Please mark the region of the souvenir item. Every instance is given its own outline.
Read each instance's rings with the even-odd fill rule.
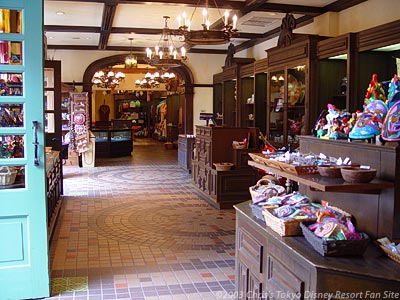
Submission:
[[[86,120],[85,115],[81,113],[78,113],[74,115],[74,123],[80,125],[84,124]]]
[[[397,74],[395,74],[389,85],[388,92],[388,107],[391,108],[399,99],[400,101],[400,85],[399,80]]]
[[[378,82],[378,78],[377,74],[373,74],[368,88],[365,96],[364,103],[364,107],[368,105],[371,101],[378,100],[386,101],[385,93],[381,84],[381,83]]]
[[[400,100],[399,100],[391,106],[382,125],[382,132],[381,136],[384,141],[400,141]]]
[[[375,137],[381,133],[382,123],[387,113],[388,109],[386,105],[383,101],[379,100],[369,101],[369,104],[365,107],[364,111],[358,119],[349,134],[349,139],[369,139]]]

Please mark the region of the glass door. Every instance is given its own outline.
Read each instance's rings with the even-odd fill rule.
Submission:
[[[0,6],[0,237],[1,241],[0,254],[0,275],[1,297],[7,299],[41,298],[49,295],[49,274],[46,200],[44,134],[43,99],[43,50],[42,13],[43,5],[42,1],[19,0],[2,0]]]
[[[268,114],[269,114],[268,135],[269,141],[272,142],[275,147],[279,148],[283,146],[285,142],[284,126],[284,122],[285,100],[285,74],[284,70],[278,70],[270,73],[269,81],[270,91],[269,103],[268,104],[269,109]]]
[[[304,130],[305,114],[305,94],[306,90],[305,73],[306,66],[297,66],[293,68],[288,68],[287,73],[287,131],[287,143],[297,147],[298,143],[299,143],[298,136],[302,134],[305,134]]]

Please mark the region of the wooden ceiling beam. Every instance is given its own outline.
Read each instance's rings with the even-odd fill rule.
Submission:
[[[108,1],[104,6],[102,18],[101,30],[100,35],[98,48],[101,49],[106,49],[107,47],[109,36],[111,31],[116,9],[118,2],[118,0],[108,0]]]

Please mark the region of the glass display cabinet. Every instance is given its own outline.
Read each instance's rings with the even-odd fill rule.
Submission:
[[[254,83],[254,63],[249,64],[241,66],[240,69],[240,127],[255,127],[255,118],[256,120],[255,111]]]
[[[270,90],[269,105],[269,140],[279,147],[298,144],[298,136],[305,133],[304,129],[305,115],[305,98],[306,90],[305,81],[306,65],[300,65],[295,67],[289,67],[282,70],[272,71],[269,78]]]
[[[293,40],[291,45],[281,48],[276,47],[268,50],[268,82],[267,89],[268,93],[267,98],[267,136],[269,140],[275,147],[279,148],[284,147],[293,149],[298,147],[300,135],[310,134],[312,125],[315,121],[317,113],[315,92],[316,78],[316,48],[317,42],[321,37],[309,35],[300,35]]]
[[[95,137],[95,141],[96,157],[110,157],[129,156],[133,150],[132,129],[118,130],[109,130],[97,129],[93,128],[92,131]]]

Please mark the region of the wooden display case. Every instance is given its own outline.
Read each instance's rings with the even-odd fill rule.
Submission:
[[[230,66],[223,66],[223,72],[214,75],[213,82],[213,106],[215,117],[222,112],[222,117],[219,121],[217,118],[217,124],[220,125],[234,127],[242,127],[241,115],[242,109],[242,101],[240,100],[242,96],[242,84],[240,74],[242,66],[245,74],[250,75],[253,71],[252,63],[254,62],[254,58],[234,58],[233,64]],[[247,84],[247,89],[253,89],[252,85]],[[247,121],[243,121],[244,124]]]
[[[268,82],[267,121],[267,138],[277,147],[287,146],[291,143],[294,147],[298,145],[298,135],[309,133],[312,125],[315,121],[317,113],[315,105],[316,73],[316,49],[317,41],[321,39],[319,36],[305,35],[296,37],[290,46],[282,48],[277,47],[267,50],[268,56]]]
[[[254,145],[258,145],[258,130],[254,128],[212,127],[202,126],[196,126],[196,138],[194,156],[192,163],[192,183],[203,196],[213,205],[219,208],[231,208],[233,204],[249,199],[250,195],[248,190],[249,186],[254,185],[257,179],[257,173],[246,165],[247,161],[249,157],[247,153],[257,151]],[[250,133],[250,143],[248,149],[232,149],[232,141],[241,141],[249,135]],[[230,162],[235,165],[230,171],[217,171],[213,164],[221,162]]]
[[[318,74],[317,78],[318,82],[317,99],[316,103],[318,113],[327,108],[327,104],[330,103],[341,109],[345,109],[349,111],[355,111],[352,99],[355,99],[356,75],[356,33],[347,34],[319,41],[317,44],[317,49],[318,65],[317,70]]]
[[[244,65],[240,67],[240,95],[239,102],[240,100],[239,112],[239,116],[240,120],[239,121],[240,127],[255,127],[255,114],[256,112],[255,107],[254,84],[254,63]]]

